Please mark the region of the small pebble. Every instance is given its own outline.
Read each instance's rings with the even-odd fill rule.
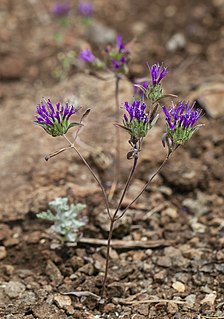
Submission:
[[[176,291],[180,292],[184,292],[186,288],[184,284],[178,281],[177,281],[173,283],[172,286]]]
[[[193,307],[195,303],[196,299],[196,295],[195,294],[192,294],[188,295],[185,299],[187,303],[190,307]]]
[[[166,45],[166,49],[170,52],[174,52],[179,49],[183,49],[186,45],[186,40],[185,36],[181,33],[177,33],[173,35],[167,43]]]
[[[79,272],[86,274],[90,276],[93,275],[94,271],[94,268],[92,264],[91,263],[87,263],[89,264],[86,264],[80,268],[79,267]]]
[[[64,308],[66,306],[71,306],[72,302],[70,297],[67,295],[56,294],[55,296],[54,294],[53,300],[56,305],[60,308]]]
[[[162,257],[158,257],[157,260],[157,265],[164,267],[171,267],[172,265],[172,263],[170,257],[166,256],[160,256]]]

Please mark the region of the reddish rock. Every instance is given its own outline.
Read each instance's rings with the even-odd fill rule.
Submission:
[[[23,77],[24,73],[25,62],[24,61],[21,57],[5,57],[7,58],[3,58],[0,65],[0,78],[2,78],[4,80],[10,80],[19,79]]]

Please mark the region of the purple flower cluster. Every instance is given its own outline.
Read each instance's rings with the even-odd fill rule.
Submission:
[[[128,62],[129,55],[130,53],[123,42],[121,35],[117,35],[116,40],[116,44],[115,48],[106,48],[105,52],[108,53],[109,60],[111,60],[112,70],[113,68],[116,72],[121,70],[125,72],[125,70],[122,70]]]
[[[86,50],[82,50],[80,53],[80,59],[81,59],[86,62],[90,63],[94,62],[95,58],[96,59],[95,57],[89,49],[84,49]]]
[[[122,37],[118,34],[116,40],[116,44],[114,47],[108,46],[105,48],[104,53],[105,61],[103,62],[94,56],[92,52],[88,49],[82,50],[80,53],[80,59],[84,61],[89,63],[93,63],[94,61],[94,66],[99,69],[109,69],[116,74],[125,74],[128,72],[128,68],[129,54],[130,54],[122,40]]]
[[[129,141],[132,145],[136,145],[137,142],[142,140],[147,134],[150,128],[152,127],[149,119],[149,115],[145,112],[146,108],[146,104],[143,102],[139,100],[134,100],[131,105],[127,102],[124,103],[124,108],[128,114],[124,114],[123,122],[123,126],[121,125],[117,125],[127,130],[131,136],[131,138]]]
[[[91,3],[85,2],[80,2],[78,6],[78,8],[79,14],[85,17],[90,17],[92,15],[93,11],[93,5]]]
[[[167,67],[164,67],[158,63],[151,66],[148,64],[147,64],[151,75],[152,81],[153,86],[160,84],[161,80],[168,74]]]
[[[135,120],[136,120],[139,122],[147,123],[149,120],[148,115],[145,113],[146,105],[145,103],[138,100],[134,100],[132,104],[130,104],[127,102],[124,103],[124,107],[126,111],[127,111],[129,115],[129,120],[126,114],[124,114],[124,119],[125,123],[131,122]]]
[[[172,104],[172,106],[168,108],[164,105],[162,109],[166,117],[166,119],[168,126],[170,130],[174,130],[178,127],[180,127],[184,129],[188,128],[192,128],[193,126],[201,117],[202,110],[200,109],[194,109],[194,102],[190,107],[189,102],[186,103],[185,101],[181,101],[176,105]]]
[[[65,16],[69,13],[70,9],[71,9],[69,4],[67,3],[56,3],[52,6],[51,11],[52,13],[57,16]]]
[[[64,107],[60,102],[56,103],[56,107],[54,108],[50,99],[49,98],[46,102],[42,101],[37,107],[37,113],[36,120],[33,122],[38,125],[39,125],[45,129],[50,135],[55,136],[62,135],[66,133],[68,129],[72,126],[74,126],[74,122],[70,124],[69,119],[70,117],[78,111],[73,105],[69,106],[67,102]]]

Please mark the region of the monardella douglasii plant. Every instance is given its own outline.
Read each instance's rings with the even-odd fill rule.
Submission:
[[[37,115],[34,122],[43,128],[46,132],[54,137],[62,136],[69,145],[47,156],[46,160],[61,153],[70,149],[73,149],[81,159],[95,179],[101,189],[106,209],[110,223],[110,227],[108,235],[107,252],[105,270],[101,293],[101,301],[103,304],[106,300],[106,288],[109,265],[109,256],[114,224],[117,220],[121,218],[131,206],[142,194],[165,165],[177,148],[178,148],[190,139],[195,132],[200,128],[201,124],[197,124],[202,115],[202,110],[195,108],[195,105],[185,101],[173,102],[169,105],[164,104],[160,106],[160,100],[167,96],[163,94],[162,81],[168,73],[167,68],[158,63],[151,66],[148,66],[151,78],[146,85],[137,84],[137,86],[141,93],[138,97],[124,103],[122,119],[114,123],[117,130],[122,129],[127,133],[127,141],[131,147],[127,155],[127,159],[132,161],[132,166],[126,182],[121,192],[119,200],[115,207],[110,204],[107,191],[97,175],[90,166],[77,147],[75,142],[78,135],[83,126],[83,119],[89,114],[90,108],[80,115],[77,108],[67,103],[63,105],[58,102],[54,107],[50,99],[37,105]],[[163,114],[165,131],[161,138],[163,146],[167,148],[167,155],[161,164],[154,173],[152,173],[142,189],[125,208],[121,210],[122,203],[135,173],[139,158],[140,152],[144,151],[144,139],[148,137],[150,131],[156,124],[162,110]],[[74,128],[76,126],[76,133],[73,141],[70,140],[67,135],[67,131]],[[73,116],[80,119],[70,123],[70,120]]]

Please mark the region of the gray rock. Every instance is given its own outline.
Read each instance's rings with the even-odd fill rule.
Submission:
[[[184,199],[182,203],[182,205],[186,208],[191,212],[194,213],[199,216],[205,214],[209,212],[208,201],[208,200],[204,194],[200,192],[197,192],[197,199],[187,198]]]
[[[61,283],[63,279],[63,277],[60,271],[56,265],[50,260],[47,261],[46,272],[47,274],[54,283],[57,284],[57,285]]]
[[[92,264],[91,263],[87,263],[89,264],[86,264],[80,268],[79,267],[79,272],[86,274],[90,276],[93,275],[94,271],[94,268]]]
[[[107,44],[115,42],[116,34],[115,30],[112,29],[99,22],[94,21],[91,25],[91,28],[88,29],[88,35],[87,33],[88,39],[92,42],[93,42],[98,45],[107,45]]]
[[[196,299],[196,295],[192,294],[188,295],[185,299],[187,303],[190,307],[193,307],[195,303]]]
[[[36,301],[36,296],[34,292],[30,291],[25,291],[22,296],[21,302],[23,303],[21,304],[29,305],[34,304]]]
[[[25,285],[22,284],[22,283],[15,281],[9,281],[6,285],[4,289],[5,294],[9,297],[12,298],[20,297],[24,292],[26,289]]]
[[[173,35],[167,43],[166,45],[166,49],[170,52],[174,52],[179,49],[183,49],[186,45],[186,40],[185,36],[181,33],[177,33]]]
[[[162,257],[158,257],[157,260],[157,265],[164,267],[171,267],[172,265],[171,258],[168,256],[160,256]]]

